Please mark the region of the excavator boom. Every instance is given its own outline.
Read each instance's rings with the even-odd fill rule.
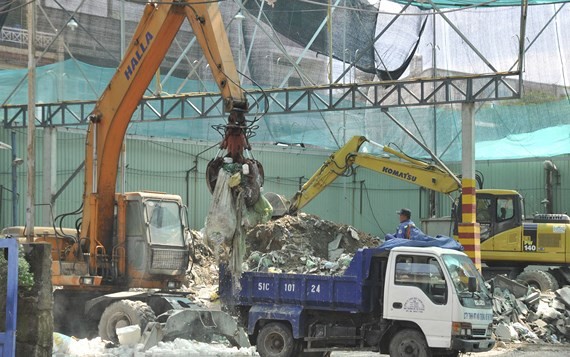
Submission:
[[[389,147],[371,142],[362,136],[354,136],[342,147],[331,155],[316,172],[302,187],[291,200],[288,213],[292,214],[305,206],[340,176],[344,175],[355,165],[359,166],[432,190],[448,194],[461,188],[459,180],[454,175],[439,167],[410,157]],[[366,141],[378,146],[386,153],[397,157],[404,161],[358,152]]]
[[[113,229],[114,202],[119,158],[128,124],[139,102],[159,67],[183,22],[187,18],[200,45],[224,100],[224,110],[229,112],[232,124],[243,125],[243,114],[248,108],[245,94],[239,86],[239,80],[222,19],[217,3],[194,0],[168,0],[157,3],[149,3],[145,7],[144,13],[121,63],[109,84],[96,104],[95,109],[89,117],[90,122],[86,144],[84,204],[80,237],[90,239],[90,270],[95,271],[97,253],[110,252]],[[241,150],[244,145],[236,145],[236,150]],[[239,156],[239,152],[231,155]]]

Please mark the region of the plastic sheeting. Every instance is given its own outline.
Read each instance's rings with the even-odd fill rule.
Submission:
[[[440,8],[451,8],[474,7],[519,7],[523,3],[519,0],[486,0],[474,1],[464,0],[460,1],[452,0],[433,0],[429,2],[417,1],[413,1],[410,3],[414,6],[425,9],[430,9],[435,7]],[[539,5],[561,3],[569,2],[566,0],[528,0],[528,5]],[[407,5],[408,1],[402,0],[393,0],[396,2]]]
[[[379,247],[380,250],[390,250],[393,248],[402,246],[411,247],[438,247],[448,249],[452,249],[460,251],[463,251],[463,246],[452,238],[450,237],[442,236],[432,237],[423,235],[421,239],[410,239],[396,238],[389,240],[385,242],[381,245]]]
[[[307,47],[319,54],[329,55],[345,63],[353,63],[359,69],[368,73],[372,73],[385,80],[398,79],[407,68],[416,50],[426,22],[427,14],[421,15],[417,10],[409,9],[406,14],[414,14],[418,16],[402,16],[394,20],[395,14],[378,13],[378,8],[363,0],[352,0],[332,1],[336,6],[329,7],[334,25],[330,32],[326,25],[330,0],[317,0],[312,2],[296,1],[277,1],[271,6],[264,6],[261,19],[272,26],[275,31],[302,46]],[[262,7],[258,1],[248,1],[244,5],[253,15],[257,15]],[[253,36],[249,37],[246,32],[246,48],[250,46]]]
[[[496,105],[485,105],[478,109],[475,115],[476,125],[476,160],[516,159],[538,157],[548,157],[570,154],[570,127],[567,123],[570,115],[570,106],[567,99],[522,105],[501,102]],[[374,141],[384,144],[392,143],[410,156],[427,157],[427,153],[411,140],[377,108],[363,111],[309,113],[302,115],[266,115],[260,123],[255,136],[251,139],[251,143],[296,143],[335,150],[343,143],[343,137],[349,138],[355,135],[364,135]],[[37,94],[38,102],[56,102],[63,98],[67,100],[96,100],[98,92],[102,91],[115,70],[111,68],[98,67],[69,60],[56,64],[38,67],[37,72],[38,87]],[[413,131],[415,124],[427,142],[437,141],[437,153],[444,161],[461,161],[461,107],[457,106],[438,109],[435,114],[437,118],[435,127],[433,107],[397,108],[389,110],[396,118]],[[178,121],[160,121],[130,124],[129,133],[143,136],[184,138],[196,140],[217,141],[222,138],[210,126],[221,123],[221,118]],[[25,82],[15,94],[9,97],[17,82],[26,75],[26,69],[0,71],[0,101],[22,104],[26,102],[27,94]],[[169,91],[183,84],[183,79],[172,78],[162,90]],[[183,87],[189,92],[198,90],[203,84],[196,81],[186,81]],[[209,83],[210,88],[215,91],[215,84]]]
[[[564,135],[570,114],[569,88],[570,68],[567,64],[567,53],[570,46],[570,7],[554,4],[529,7],[526,35],[528,39],[523,77],[522,100],[476,104],[475,121],[476,158],[485,160],[557,156],[570,154],[570,148]],[[467,75],[490,72],[489,68],[467,44],[466,38],[501,72],[516,68],[520,15],[520,7],[472,8],[449,12],[445,15],[464,32],[464,40],[437,16],[429,16],[409,72],[403,74],[403,78],[429,77],[437,66],[439,76]],[[288,143],[336,150],[354,135],[363,135],[374,141],[399,148],[411,156],[426,157],[426,153],[377,108],[331,112],[319,111],[322,104],[315,100],[310,114],[264,115],[251,143]],[[299,64],[303,75],[289,62],[297,59],[304,49],[292,40],[282,36],[276,40],[282,44],[287,53],[281,53],[273,41],[276,37],[267,24],[255,24],[257,13],[253,10],[243,21],[243,39],[237,38],[236,21],[231,22],[228,32],[235,56],[241,48],[243,70],[264,88],[281,83],[292,70],[293,76],[288,85],[328,84],[328,57],[308,50]],[[95,100],[101,94],[115,70],[114,66],[104,67],[70,60],[37,68],[37,103],[49,103],[71,100]],[[406,96],[401,108],[390,109],[390,113],[446,162],[461,160],[461,104],[405,108]],[[333,23],[334,38],[333,45],[344,50],[342,54],[335,50],[332,70],[334,79],[354,61],[359,68],[367,67],[362,61],[373,58],[362,52],[364,43],[384,30],[386,23],[399,9],[383,14],[373,12],[358,16],[338,8]],[[129,134],[157,137],[172,137],[213,142],[222,139],[211,127],[226,120],[211,119],[133,123],[129,126]],[[373,51],[384,60],[393,55],[395,60],[384,63],[391,71],[399,68],[417,41],[421,20],[425,15],[402,17],[413,19],[410,26],[401,25],[397,34],[385,33]],[[188,80],[171,76],[162,87],[163,94],[212,91],[218,92],[217,86],[206,78],[209,71],[200,60],[198,46],[194,46],[175,74],[191,73]],[[27,84],[24,80],[14,93],[14,88],[26,75],[27,69],[0,71],[0,104],[27,104]],[[64,32],[66,42],[75,54],[91,63],[104,62],[107,53],[97,48],[97,59],[86,52],[90,38],[79,28],[74,32]],[[89,17],[83,13],[77,17],[89,32],[98,34],[102,27],[109,31],[119,22],[114,18]],[[342,80],[362,82],[379,78],[361,71],[352,71]],[[232,20],[239,9],[235,2],[221,2],[225,20]],[[5,25],[15,27],[22,17],[17,13],[23,9],[12,9]],[[384,46],[384,38],[389,41],[407,43],[401,53]],[[314,28],[322,23],[322,8],[317,16],[302,15],[315,23],[302,25]],[[129,18],[138,18],[137,5],[142,12],[142,5],[129,2]],[[300,27],[283,21],[282,26],[294,37]],[[319,47],[327,47],[326,36],[318,32]],[[190,39],[185,36],[176,46],[180,52]],[[295,4],[300,2],[278,1],[275,5]],[[275,11],[266,2],[262,11]],[[305,74],[310,77],[312,83],[305,81]],[[358,21],[371,20],[359,26]],[[306,43],[308,33],[301,36]],[[39,24],[45,22],[40,14]],[[119,38],[113,35],[100,38]],[[55,22],[60,17],[50,17]]]
[[[485,141],[477,143],[475,151],[477,160],[512,159],[518,159],[531,157],[549,157],[561,155],[570,154],[570,125],[561,125],[559,126],[547,128],[528,133],[510,135],[502,139],[491,141]]]

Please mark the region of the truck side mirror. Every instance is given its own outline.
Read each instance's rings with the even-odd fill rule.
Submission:
[[[477,291],[478,286],[477,282],[477,278],[475,277],[468,277],[468,291],[472,293]]]

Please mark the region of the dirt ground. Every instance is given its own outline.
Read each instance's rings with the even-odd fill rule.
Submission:
[[[503,347],[497,347],[489,352],[465,354],[464,356],[483,357],[493,356],[510,357],[557,357],[570,356],[570,344],[513,344],[515,343],[506,345]],[[380,355],[376,353],[366,352],[333,352],[331,356],[334,357],[368,357],[389,356],[387,355]]]

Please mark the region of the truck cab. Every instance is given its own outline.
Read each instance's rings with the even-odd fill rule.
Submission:
[[[490,295],[481,276],[471,261],[465,254],[453,250],[437,248],[417,248],[399,247],[393,249],[390,254],[385,283],[383,302],[384,306],[384,318],[391,320],[397,325],[412,324],[422,332],[428,346],[432,349],[456,350],[464,352],[478,352],[490,350],[494,344],[491,338],[493,313]],[[401,334],[401,329],[395,336]]]

